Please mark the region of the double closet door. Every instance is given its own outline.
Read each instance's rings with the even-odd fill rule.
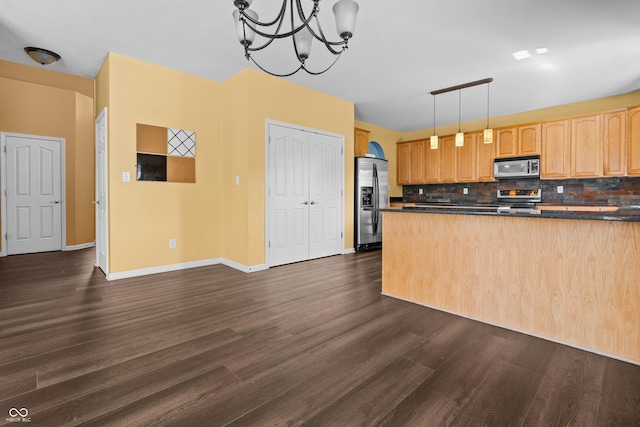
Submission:
[[[269,124],[268,153],[268,264],[274,266],[343,253],[343,139],[337,136],[319,133],[281,125]]]

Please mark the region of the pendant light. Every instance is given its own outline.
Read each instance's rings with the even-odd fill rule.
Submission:
[[[459,94],[459,127],[458,131],[455,135],[455,146],[458,147],[463,147],[464,145],[464,133],[460,131],[461,113],[461,90],[458,90]]]
[[[433,134],[430,138],[430,149],[434,150],[439,148],[438,147],[438,136],[436,135],[435,114],[436,114],[435,95],[433,97],[434,108],[433,109]]]
[[[493,140],[493,131],[494,130],[489,127],[489,90],[490,83],[491,82],[487,83],[487,123],[486,128],[483,135],[484,144],[492,144]]]

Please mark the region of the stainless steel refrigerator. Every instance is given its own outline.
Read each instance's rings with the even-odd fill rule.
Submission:
[[[362,251],[371,249],[382,248],[382,214],[377,209],[388,208],[388,162],[383,159],[364,157],[355,157],[355,213],[354,228],[355,234],[354,238],[356,251]]]

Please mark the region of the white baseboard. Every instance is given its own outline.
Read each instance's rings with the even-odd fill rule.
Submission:
[[[66,251],[70,251],[79,250],[92,247],[95,247],[95,242],[91,242],[91,243],[80,244],[78,245],[66,246],[61,250]]]
[[[348,254],[355,253],[355,248],[350,248],[346,249],[343,249],[343,254]]]
[[[268,269],[268,267],[264,264],[252,266],[248,266],[223,258],[216,258],[211,259],[160,266],[107,274],[106,277],[108,281],[142,276],[180,270],[200,267],[221,264],[246,273],[250,273]]]
[[[256,265],[252,266],[248,266],[229,260],[223,258],[221,261],[222,264],[235,269],[246,273],[250,273],[254,272],[261,271],[268,269],[268,266],[265,264]]]

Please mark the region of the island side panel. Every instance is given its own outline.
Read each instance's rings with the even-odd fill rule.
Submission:
[[[640,241],[640,223],[632,222],[531,218],[497,216],[432,214],[401,212],[384,212],[382,283],[382,293],[496,324],[640,362]]]

